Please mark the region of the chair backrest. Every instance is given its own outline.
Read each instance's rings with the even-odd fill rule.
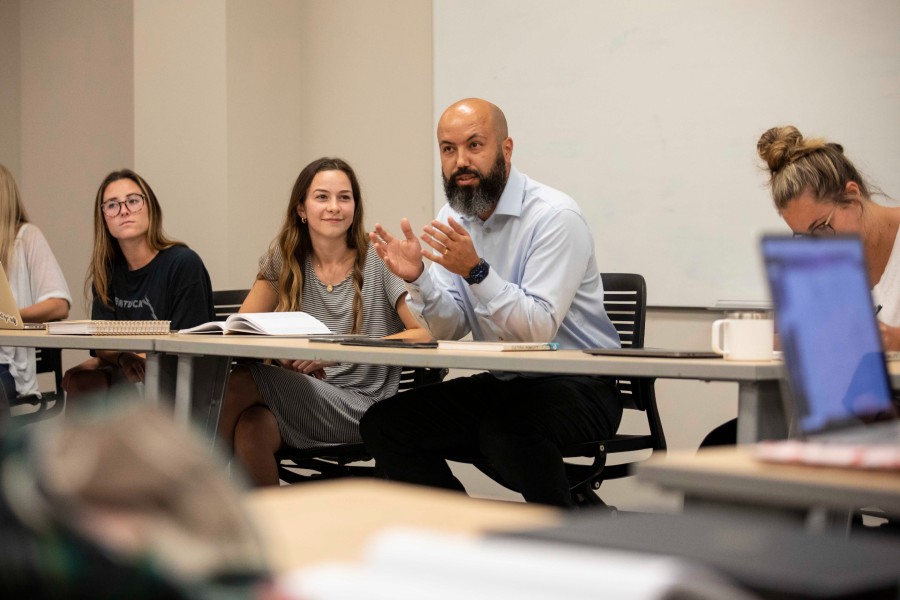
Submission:
[[[223,320],[229,316],[238,312],[242,303],[249,293],[249,289],[237,289],[235,290],[222,290],[213,292],[213,301],[216,320]]]
[[[643,347],[644,339],[646,308],[646,281],[640,274],[624,273],[601,273],[604,290],[604,308],[620,336],[623,347],[632,347],[639,348]]]
[[[402,367],[398,391],[401,392],[425,385],[441,382],[448,373],[448,369],[442,368],[420,367]]]
[[[614,453],[629,453],[642,450],[666,450],[666,441],[655,398],[655,378],[617,378],[617,384],[625,408],[643,411],[647,421],[649,433],[630,434],[619,432],[610,440],[595,441],[562,449],[565,457],[594,457],[590,465],[566,463],[566,472],[574,502],[578,504],[604,504],[596,493],[603,481],[629,476],[632,462],[628,461],[612,465],[606,465],[608,455]],[[625,273],[601,273],[604,289],[604,303],[605,309],[620,336],[623,347],[641,348],[644,344],[646,309],[646,283],[642,275]]]
[[[623,347],[643,348],[644,343],[646,308],[646,283],[643,275],[628,273],[601,273],[604,290],[604,307],[619,335]],[[647,410],[647,401],[653,392],[653,379],[625,379],[619,378],[617,383],[626,408]]]

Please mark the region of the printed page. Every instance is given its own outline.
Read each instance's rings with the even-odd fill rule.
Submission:
[[[182,329],[177,332],[180,334],[223,334],[225,331],[225,321],[214,321],[198,325],[190,328]]]
[[[308,313],[300,312],[273,312],[271,313],[241,313],[229,316],[226,322],[226,333],[242,333],[278,336],[317,335],[330,334],[331,332],[323,323]]]

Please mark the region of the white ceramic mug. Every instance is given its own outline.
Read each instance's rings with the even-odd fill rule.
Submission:
[[[771,360],[773,356],[774,340],[774,323],[769,313],[759,312],[734,313],[728,318],[715,321],[712,328],[712,350],[722,355],[725,360],[743,361],[766,360]]]

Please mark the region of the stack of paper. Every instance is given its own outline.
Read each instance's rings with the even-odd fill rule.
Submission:
[[[672,558],[530,541],[483,539],[399,529],[379,534],[370,547],[360,565],[326,565],[301,570],[284,577],[280,584],[282,594],[288,598],[311,600],[362,598],[369,600],[461,600],[494,600],[500,598],[513,598],[517,600],[557,600],[561,598],[614,598],[618,600],[656,600],[673,597],[678,593],[697,600],[726,598],[740,600],[751,597],[709,573]]]

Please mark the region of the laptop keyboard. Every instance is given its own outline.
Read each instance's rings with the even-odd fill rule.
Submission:
[[[754,446],[754,455],[756,459],[765,462],[788,463],[861,469],[894,470],[900,471],[900,446],[896,442],[871,444],[822,442],[814,441],[783,440],[762,442]]]

